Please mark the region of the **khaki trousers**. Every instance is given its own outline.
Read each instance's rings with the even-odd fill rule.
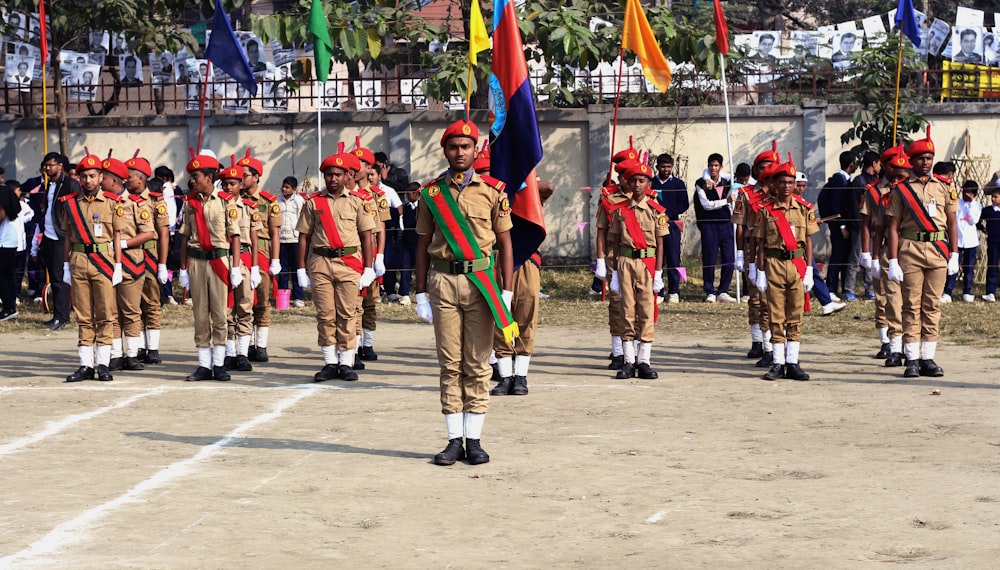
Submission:
[[[427,291],[433,312],[434,328],[440,371],[440,397],[443,414],[463,413],[486,413],[489,403],[489,384],[492,371],[488,361],[493,342],[492,328],[496,326],[485,298],[467,276],[443,273],[432,269],[429,273]]]
[[[322,347],[336,345],[339,351],[347,351],[357,347],[356,329],[359,318],[358,311],[360,303],[359,288],[360,274],[341,261],[311,254],[307,262],[307,268],[312,285],[313,296],[317,317],[318,345]]]
[[[253,332],[253,312],[254,306],[253,299],[254,291],[251,287],[249,280],[250,272],[245,263],[241,265],[241,272],[243,276],[243,281],[240,286],[233,289],[233,306],[228,312],[227,325],[228,339],[234,339],[241,336],[250,336]]]
[[[194,340],[198,348],[217,346],[225,346],[227,337],[228,285],[214,273],[208,260],[189,258],[190,295],[192,300],[194,319]],[[223,258],[228,274],[229,260],[227,255]]]
[[[625,329],[622,335],[622,342],[637,340],[643,342],[650,343],[654,341],[655,332],[654,327],[654,318],[656,301],[652,285],[653,277],[642,260],[621,257],[618,261],[618,271],[621,293],[621,298],[625,322]]]
[[[143,328],[141,307],[143,286],[145,281],[144,277],[134,278],[128,273],[124,273],[122,282],[114,288],[118,310],[120,329],[125,337],[138,337],[142,335]]]
[[[114,288],[109,277],[98,271],[91,262],[86,254],[81,252],[71,252],[69,258],[71,274],[71,291],[73,308],[78,324],[78,346],[111,345],[113,337],[113,323],[119,318]],[[61,280],[62,276],[52,276]],[[109,265],[113,267],[113,262],[109,261]]]
[[[904,344],[923,341],[935,341],[939,340],[940,308],[940,301],[947,277],[947,261],[931,242],[918,242],[901,238],[898,258],[903,274],[903,281],[900,288],[901,294],[901,318]]]
[[[887,279],[888,269],[888,255],[883,255],[880,260],[881,278],[873,281],[873,289],[876,296],[876,328],[888,328],[888,335],[890,339],[902,335],[901,307],[902,301],[900,293],[900,283]]]
[[[146,330],[160,330],[162,317],[161,294],[160,284],[155,273],[146,270],[143,280],[141,307],[143,325]]]
[[[770,317],[771,343],[780,344],[789,341],[801,341],[801,325],[804,309],[804,292],[802,280],[793,262],[772,258],[766,258],[764,269],[768,283],[766,294],[767,307]]]

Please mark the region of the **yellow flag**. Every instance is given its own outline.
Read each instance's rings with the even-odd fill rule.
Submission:
[[[490,49],[490,42],[487,31],[478,0],[472,0],[470,16],[469,55],[470,65],[477,66],[477,54],[484,50]]]
[[[671,71],[655,37],[639,0],[628,0],[626,8],[622,39],[622,46],[637,55],[641,63],[645,77],[656,86],[659,91],[664,92],[668,89],[671,79]]]

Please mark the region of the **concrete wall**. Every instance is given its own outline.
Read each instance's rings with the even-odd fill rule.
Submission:
[[[731,108],[731,136],[727,136],[722,107],[620,109],[617,131],[612,142],[613,107],[598,104],[587,109],[539,111],[539,121],[546,155],[538,169],[539,176],[554,183],[557,190],[545,208],[549,236],[541,251],[550,259],[584,261],[591,258],[596,191],[608,168],[608,153],[627,147],[630,135],[636,147],[654,154],[672,153],[687,184],[692,187],[710,153],[718,152],[727,157],[726,171],[738,162],[748,162],[776,139],[783,157],[791,152],[798,167],[810,177],[809,199],[837,168],[841,134],[849,128],[855,107],[808,100],[797,106],[744,106]],[[318,160],[315,113],[275,115],[254,114],[242,116],[217,114],[206,116],[202,142],[226,162],[230,154],[241,156],[248,145],[264,163],[263,187],[276,191],[285,176],[315,179]],[[427,181],[446,168],[438,138],[444,127],[458,117],[453,113],[422,111],[409,113],[323,113],[322,155],[334,153],[340,140],[353,149],[355,135],[370,149],[387,151],[394,163],[406,169],[414,180]],[[154,165],[167,164],[184,180],[183,169],[188,159],[188,147],[197,144],[199,118],[196,113],[188,116],[71,119],[70,124],[70,160],[82,157],[84,146],[103,157],[111,147],[117,157],[130,157],[137,147]],[[917,109],[932,122],[940,160],[964,153],[967,132],[971,137],[972,155],[990,154],[1000,137],[1000,104],[930,104]],[[7,170],[7,177],[22,179],[35,175],[42,156],[41,121],[0,116],[0,162]],[[684,238],[686,252],[697,252],[698,231],[689,223]],[[485,138],[488,120],[484,110],[471,114]],[[50,148],[58,148],[56,126],[50,121]],[[819,252],[825,251],[826,238],[818,239]],[[998,168],[997,160],[990,160],[990,173]],[[733,158],[728,158],[731,141]]]

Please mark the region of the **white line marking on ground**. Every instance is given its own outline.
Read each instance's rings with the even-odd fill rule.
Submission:
[[[187,459],[173,463],[118,497],[88,510],[71,520],[64,522],[23,550],[0,559],[0,568],[6,568],[23,563],[51,563],[56,561],[43,558],[60,551],[71,544],[85,539],[88,528],[101,518],[130,503],[138,502],[142,495],[152,490],[166,485],[176,479],[194,472],[198,463],[208,459],[236,441],[251,429],[280,417],[284,411],[306,397],[315,394],[318,390],[303,390],[278,402],[270,412],[264,413],[238,426],[227,435],[213,443],[204,447],[195,455]]]
[[[654,524],[660,521],[664,516],[671,511],[666,510],[662,510],[655,513],[648,518],[647,517],[646,523],[650,524]]]
[[[161,388],[156,388],[127,398],[112,405],[88,412],[67,417],[58,421],[51,422],[41,431],[31,435],[0,446],[0,456],[9,455],[27,446],[59,433],[71,426],[80,422],[94,418],[114,410],[126,407],[143,398],[153,395],[161,394],[165,391]]]

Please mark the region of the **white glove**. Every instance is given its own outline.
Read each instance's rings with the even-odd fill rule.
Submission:
[[[954,252],[950,255],[947,266],[947,271],[948,275],[956,275],[959,271],[959,254],[956,252]]]
[[[122,264],[117,262],[114,267],[112,278],[112,285],[115,286],[119,284],[123,281]]]
[[[755,283],[758,272],[757,268],[756,263],[750,263],[748,267],[748,278],[751,283]]]
[[[72,282],[72,277],[70,267],[70,262],[63,262],[63,277],[62,279],[65,284],[70,285]]]
[[[381,277],[386,273],[386,268],[384,262],[384,254],[378,253],[380,254],[376,254],[373,267],[376,277]]]
[[[814,285],[813,268],[810,266],[806,268],[805,274],[803,278],[803,283],[804,291],[807,293],[811,291]]]
[[[870,269],[873,262],[872,255],[868,252],[861,252],[860,257],[859,265],[864,269],[870,273]]]
[[[190,287],[189,275],[188,270],[182,268],[179,272],[179,283],[183,289],[189,289]]]
[[[767,289],[768,285],[766,275],[764,271],[758,270],[755,278],[754,283],[757,288],[761,293],[765,293]]]
[[[120,246],[122,250],[124,250],[128,249],[128,240],[126,239],[121,239],[120,242]]]
[[[255,265],[251,267],[250,274],[250,285],[251,289],[255,289],[262,283],[262,278],[259,266]]]
[[[502,290],[501,296],[504,303],[508,311],[510,311],[512,304],[513,295],[513,291],[507,290]]]
[[[887,276],[889,280],[900,282],[902,282],[903,278],[903,273],[897,259],[889,259],[888,272]]]
[[[169,279],[168,270],[166,264],[158,264],[157,269],[157,277],[158,281],[162,284],[166,284]]]
[[[371,267],[366,267],[362,273],[360,277],[359,289],[363,289],[371,285],[376,278],[376,274],[375,270]]]
[[[744,272],[745,262],[745,255],[743,250],[737,250],[735,257],[735,267],[736,271],[740,272]]]
[[[620,294],[620,283],[618,273],[618,271],[613,271],[609,287],[611,291],[617,294]]]
[[[417,293],[416,296],[417,307],[416,309],[418,317],[430,324],[433,324],[433,313],[426,293]]]
[[[664,287],[664,283],[662,277],[663,270],[658,270],[654,272],[653,287],[654,292],[658,294]]]
[[[282,267],[279,259],[272,259],[270,262],[269,273],[272,277],[278,275],[281,271]]]
[[[873,279],[881,279],[882,273],[879,260],[873,259],[869,267],[869,276]]]
[[[309,277],[305,268],[298,268],[297,271],[297,278],[299,286],[305,289],[311,289],[311,281]]]
[[[241,285],[243,281],[243,277],[239,267],[231,267],[230,273],[231,287],[235,289]]]
[[[594,274],[596,278],[602,281],[606,281],[607,275],[606,260],[603,258],[598,258],[596,261],[596,265]]]

